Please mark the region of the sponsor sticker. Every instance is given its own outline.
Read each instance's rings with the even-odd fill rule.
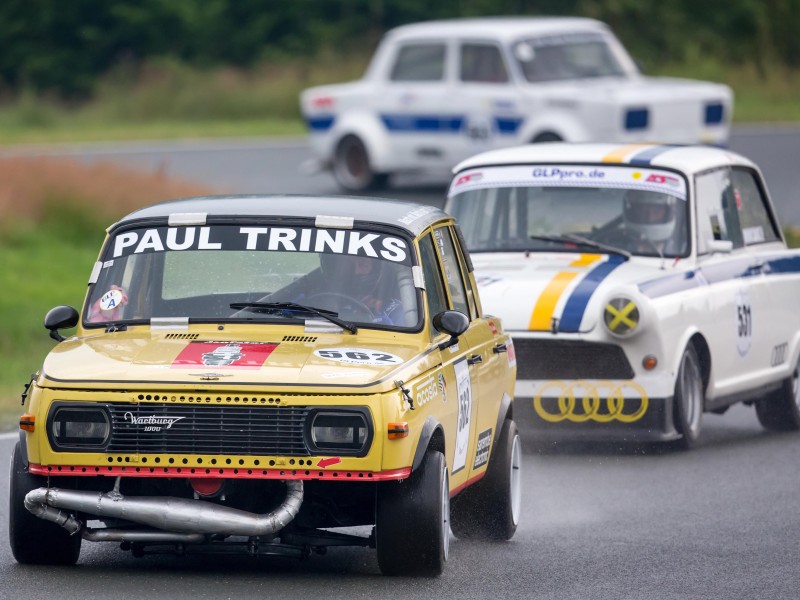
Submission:
[[[509,368],[515,367],[517,363],[516,360],[515,348],[513,340],[510,336],[506,342],[507,352],[507,356]]]
[[[112,310],[119,307],[123,301],[123,293],[117,289],[112,289],[105,293],[99,300],[100,309],[105,311]]]
[[[438,398],[440,391],[439,384],[434,376],[431,376],[414,388],[413,396],[416,406],[419,408]]]
[[[465,467],[469,440],[469,434],[471,421],[472,391],[469,367],[465,358],[454,364],[456,378],[458,410],[454,458],[452,473],[456,473]]]
[[[447,396],[446,392],[447,390],[447,386],[446,381],[443,374],[440,373],[438,376],[438,384],[442,398],[443,403],[447,401]]]
[[[400,364],[403,362],[402,358],[396,355],[376,350],[361,348],[327,348],[314,351],[314,355],[324,359],[333,361],[343,364],[351,364],[377,366]]]
[[[189,367],[193,368],[199,365],[218,367],[230,367],[244,369],[259,369],[278,345],[277,343],[246,342],[223,342],[202,341],[198,342],[190,342],[178,355],[172,363],[173,368]]]
[[[477,440],[475,460],[473,465],[473,469],[479,468],[487,463],[488,461],[491,444],[492,430],[488,429],[479,434]]]

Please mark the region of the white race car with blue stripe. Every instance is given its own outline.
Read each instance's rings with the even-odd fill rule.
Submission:
[[[445,209],[457,218],[472,256],[485,310],[502,318],[507,331],[513,335],[518,372],[518,421],[533,425],[541,439],[634,440],[671,441],[690,448],[700,436],[703,412],[723,412],[735,402],[754,403],[759,421],[769,430],[800,430],[800,310],[800,251],[788,250],[759,168],[746,158],[719,148],[644,144],[557,144],[519,146],[480,154],[457,165]]]
[[[604,23],[584,18],[483,18],[425,22],[396,28],[386,34],[363,77],[356,82],[313,87],[301,93],[301,110],[310,131],[310,142],[317,168],[330,168],[341,187],[354,192],[383,186],[391,175],[406,172],[447,175],[454,164],[478,152],[532,142],[561,140],[575,142],[660,140],[664,142],[726,144],[734,104],[730,87],[719,83],[642,76],[628,53]]]

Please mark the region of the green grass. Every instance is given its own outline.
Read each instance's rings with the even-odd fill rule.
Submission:
[[[0,106],[0,144],[104,141],[132,139],[157,139],[299,135],[305,132],[299,109],[298,98],[301,91],[311,85],[349,81],[361,76],[368,56],[341,57],[331,54],[314,60],[269,62],[247,71],[224,68],[205,70],[190,68],[173,60],[154,61],[134,72],[128,67],[113,72],[100,82],[92,99],[73,106],[26,92]],[[736,99],[735,122],[775,122],[800,121],[800,70],[777,69],[759,75],[754,67],[724,65],[707,57],[697,57],[684,64],[664,65],[651,70],[653,75],[665,75],[724,82],[733,87]]]
[[[9,429],[21,412],[20,395],[31,374],[39,369],[43,359],[55,343],[43,326],[43,319],[49,309],[62,303],[78,307],[82,304],[89,274],[102,242],[105,225],[97,222],[88,211],[55,204],[47,212],[48,216],[39,224],[23,220],[3,223],[0,229],[0,289],[4,290],[0,296],[0,353],[3,357],[3,367],[0,371],[0,431]]]

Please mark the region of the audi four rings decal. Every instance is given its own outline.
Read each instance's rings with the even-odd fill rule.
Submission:
[[[634,381],[547,381],[539,386],[534,396],[533,404],[536,414],[545,421],[552,423],[567,421],[578,423],[590,421],[601,423],[608,423],[614,420],[625,423],[635,422],[644,416],[648,408],[649,398],[644,388]]]

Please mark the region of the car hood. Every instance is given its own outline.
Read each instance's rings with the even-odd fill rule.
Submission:
[[[473,253],[472,257],[484,312],[501,317],[505,329],[509,331],[556,331],[562,333],[586,333],[594,328],[607,301],[615,294],[638,295],[637,284],[664,276],[663,261],[656,259],[628,259],[617,255],[562,253]]]
[[[68,339],[54,348],[44,361],[42,384],[51,387],[89,387],[122,385],[133,387],[165,386],[174,388],[189,385],[207,388],[221,387],[255,391],[278,389],[305,390],[317,393],[341,393],[341,388],[355,388],[363,394],[395,388],[394,379],[406,379],[429,368],[423,347],[396,342],[396,336],[384,333],[363,335],[340,334],[260,336],[203,334],[162,333],[141,325],[122,332],[93,334]]]

